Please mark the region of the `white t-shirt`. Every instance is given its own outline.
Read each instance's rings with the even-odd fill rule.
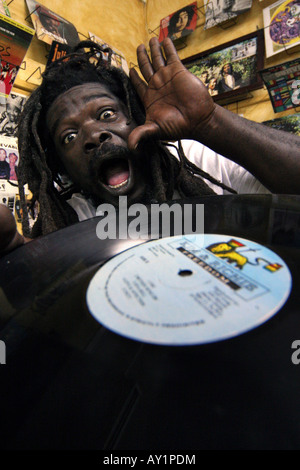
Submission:
[[[213,177],[227,186],[232,188],[239,194],[266,194],[270,193],[254,176],[242,167],[228,159],[216,153],[199,142],[191,140],[181,140],[183,150],[187,158],[194,164]],[[68,202],[76,212],[80,221],[93,217],[97,215],[96,209],[90,201],[86,199],[80,194],[76,192]],[[205,179],[205,182],[213,189],[216,194],[220,195],[233,194],[229,192]],[[177,150],[172,146],[168,147],[172,154],[178,158]],[[179,198],[178,193],[174,193],[174,198]]]
[[[181,140],[183,150],[187,158],[194,164],[213,177],[227,186],[233,189],[239,194],[263,194],[270,193],[254,176],[242,167],[234,162],[216,153],[211,149],[196,141],[192,140]],[[213,189],[216,194],[220,195],[231,194],[231,193],[210,182],[208,179],[203,180]],[[177,150],[170,146],[169,150],[177,157]]]

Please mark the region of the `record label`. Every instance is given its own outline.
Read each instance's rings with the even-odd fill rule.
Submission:
[[[129,338],[143,342],[166,345],[189,345],[213,342],[236,336],[258,326],[268,320],[283,306],[289,295],[292,283],[290,271],[284,261],[274,252],[260,244],[243,238],[225,235],[205,234],[175,236],[147,242],[123,252],[111,259],[99,269],[90,282],[87,292],[87,304],[90,312],[101,324],[114,332]]]

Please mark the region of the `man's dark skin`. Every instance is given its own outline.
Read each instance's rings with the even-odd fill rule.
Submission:
[[[111,202],[121,194],[126,194],[127,189],[137,195],[145,182],[134,166],[133,172],[137,171],[133,183],[124,182],[124,186],[111,188],[106,185],[99,189],[88,180],[85,170],[91,149],[102,145],[104,141],[109,141],[128,148],[134,157],[143,158],[139,155],[140,141],[155,140],[173,141],[183,139],[190,139],[198,141],[222,155],[234,161],[248,170],[265,186],[273,193],[300,194],[300,138],[244,119],[217,105],[210,96],[202,82],[192,74],[182,65],[172,41],[168,38],[162,43],[165,59],[157,38],[151,38],[150,43],[151,60],[148,56],[144,45],[140,45],[137,50],[138,63],[144,81],[135,69],[131,69],[130,78],[146,109],[146,120],[144,124],[136,127],[135,123],[125,124],[126,112],[123,105],[102,86],[94,83],[81,85],[69,90],[55,100],[47,114],[47,126],[58,156],[62,160],[70,175],[83,189],[91,184],[95,196],[103,202]],[[4,253],[24,243],[22,237],[16,236],[12,228],[9,232],[6,227],[13,224],[7,211],[2,208],[0,214],[1,225],[0,250]],[[97,92],[98,106],[101,110],[101,119],[92,118],[93,111],[86,111],[86,122],[77,117],[83,113],[77,113],[75,96],[84,98],[89,86]],[[71,146],[76,146],[78,159],[72,160]],[[110,99],[112,103],[102,102],[98,91],[104,94],[104,100]],[[69,115],[65,112],[71,104],[69,98],[74,101]],[[129,159],[133,167],[134,159]],[[7,234],[11,233],[11,241]]]

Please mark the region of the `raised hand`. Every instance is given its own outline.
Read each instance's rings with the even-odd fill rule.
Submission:
[[[134,129],[128,138],[128,146],[131,150],[135,149],[141,140],[152,138],[163,140],[193,139],[196,135],[198,139],[201,132],[205,133],[205,128],[215,109],[215,104],[201,81],[187,70],[180,61],[175,48],[171,40],[167,38],[162,42],[165,58],[157,38],[151,38],[150,44],[151,61],[143,44],[137,48],[137,56],[139,67],[145,82],[134,68],[130,70],[130,78],[146,110],[146,119],[145,124]]]

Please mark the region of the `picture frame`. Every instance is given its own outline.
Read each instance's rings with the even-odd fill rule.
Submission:
[[[261,76],[270,98],[274,113],[277,113],[296,108],[300,106],[300,58],[299,58],[279,64],[278,64],[260,71]]]
[[[262,29],[228,42],[216,47],[182,60],[183,65],[204,83],[215,102],[222,105],[248,98],[250,92],[263,87],[263,82],[259,72],[264,66],[264,34]]]

